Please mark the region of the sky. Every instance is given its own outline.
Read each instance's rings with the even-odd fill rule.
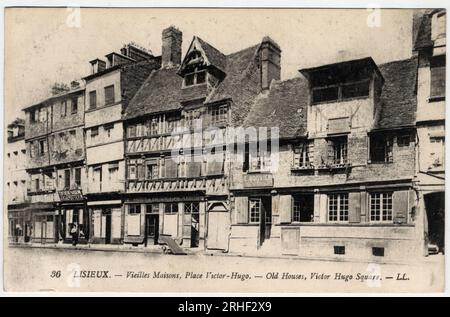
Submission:
[[[371,11],[364,9],[163,9],[83,8],[79,9],[57,8],[6,8],[5,15],[5,123],[12,121],[16,116],[25,117],[22,108],[38,102],[50,95],[50,86],[56,82],[69,83],[90,74],[90,59],[101,58],[113,51],[118,51],[125,43],[134,42],[149,49],[156,55],[161,54],[161,31],[172,24],[183,32],[183,55],[195,34],[226,54],[257,44],[267,34],[281,46],[281,79],[288,79],[299,75],[298,70],[305,67],[310,67],[342,60],[371,56],[377,64],[411,57],[412,11],[407,9]]]

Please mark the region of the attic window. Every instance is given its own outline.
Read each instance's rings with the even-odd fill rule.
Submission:
[[[186,74],[184,78],[184,87],[185,87],[202,84],[206,82],[206,70],[204,69],[199,69],[197,66],[193,71],[193,72]]]
[[[363,98],[369,96],[370,90],[369,80],[361,80],[363,81],[349,82],[336,84],[323,87],[314,87],[312,91],[312,95],[313,103],[321,103],[352,99],[355,98]]]

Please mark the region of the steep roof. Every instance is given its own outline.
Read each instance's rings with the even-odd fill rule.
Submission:
[[[132,119],[147,114],[179,109],[181,107],[180,102],[181,87],[183,79],[177,73],[177,68],[171,67],[173,68],[161,68],[152,72],[139,89],[129,104],[124,114],[124,119]]]
[[[233,122],[236,126],[242,124],[256,97],[260,91],[260,84],[256,58],[259,44],[225,56],[212,46],[197,37],[210,63],[217,67],[222,67],[226,74],[225,78],[214,88],[211,91],[206,98],[205,103],[211,103],[221,101],[228,99],[233,99]],[[177,74],[178,69],[174,68],[153,71],[140,88],[130,103],[124,114],[124,119],[130,119],[147,114],[180,109],[182,96],[182,84],[183,78]]]
[[[413,20],[413,49],[416,50],[423,48],[428,47],[433,45],[433,41],[431,39],[431,19],[430,15],[433,10],[427,10],[421,11],[415,13]]]
[[[207,42],[198,37],[196,37],[205,53],[206,57],[210,63],[212,65],[223,71],[226,69],[227,58],[224,54]]]
[[[381,97],[381,107],[376,128],[381,129],[410,126],[415,126],[417,103],[416,88],[418,63],[417,58],[410,58],[410,59],[395,61],[379,65],[379,68],[385,80],[382,90]]]
[[[289,138],[305,136],[306,134],[308,98],[309,89],[307,80],[303,77],[297,77],[288,80],[273,82],[268,92],[261,93],[255,100],[254,104],[244,123],[244,127],[278,127],[280,138]]]

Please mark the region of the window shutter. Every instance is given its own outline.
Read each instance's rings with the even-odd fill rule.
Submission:
[[[334,162],[334,144],[333,142],[329,140],[327,143],[327,164],[333,164]]]
[[[195,158],[193,157],[190,162],[186,163],[188,164],[187,173],[187,177],[200,177],[201,175],[201,166],[202,162],[198,161],[196,161],[200,159],[199,157]]]
[[[441,66],[437,67],[431,67],[431,82],[430,93],[430,97],[440,97],[445,96],[445,66]]]
[[[358,192],[350,192],[349,195],[349,222],[352,223],[360,223],[361,221],[361,206],[360,193]]]
[[[407,222],[408,210],[408,191],[406,190],[404,191],[398,191],[394,192],[393,197],[393,207],[394,223],[401,224],[405,223]]]
[[[292,196],[290,195],[280,195],[279,211],[280,217],[280,223],[289,223],[293,220],[291,220],[292,206]]]
[[[248,223],[248,197],[235,197],[235,205],[236,223],[240,224],[244,224]]]
[[[166,158],[165,161],[165,177],[168,178],[176,178],[177,176],[178,164],[175,158]]]

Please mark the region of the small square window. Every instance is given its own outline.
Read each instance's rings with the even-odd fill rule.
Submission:
[[[408,135],[402,135],[397,137],[397,143],[399,147],[402,147],[409,146],[410,142],[410,136]]]
[[[98,127],[93,127],[95,128],[91,128],[91,138],[98,136],[99,132],[99,131]]]
[[[339,255],[345,255],[345,246],[334,246],[334,254]]]
[[[372,254],[373,256],[377,256],[384,257],[384,247],[372,247]]]

